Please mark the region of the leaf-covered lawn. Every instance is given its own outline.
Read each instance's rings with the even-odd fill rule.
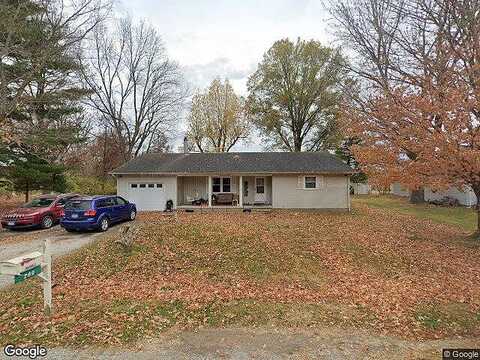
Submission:
[[[179,222],[154,214],[145,214],[140,217],[141,233],[130,254],[124,253],[114,242],[114,232],[109,233],[100,241],[55,263],[54,316],[47,322],[42,313],[41,286],[34,280],[0,293],[0,343],[30,343],[78,345],[127,343],[172,327],[183,328],[230,325],[296,327],[339,326],[365,328],[376,332],[417,339],[459,336],[480,337],[480,266],[478,260],[480,248],[476,242],[468,239],[468,232],[457,227],[401,214],[355,201],[353,213],[292,212],[179,214]]]

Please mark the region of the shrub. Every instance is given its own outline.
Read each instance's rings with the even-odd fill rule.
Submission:
[[[83,176],[76,174],[68,174],[67,179],[70,191],[82,194],[90,195],[103,194],[116,194],[116,184],[113,178],[104,179],[91,176]]]

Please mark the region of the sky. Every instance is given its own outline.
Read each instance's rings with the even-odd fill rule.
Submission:
[[[124,0],[118,5],[121,13],[127,13],[135,19],[144,19],[156,28],[161,35],[170,58],[179,64],[192,91],[205,89],[215,77],[228,78],[238,95],[247,95],[246,83],[249,75],[254,72],[264,53],[272,46],[275,41],[284,38],[295,40],[299,37],[306,40],[313,39],[329,45],[332,34],[327,31],[328,16],[320,0],[225,0],[221,1],[205,0],[129,0]],[[236,146],[236,151],[261,151],[260,141],[252,139],[249,143]],[[174,141],[175,148],[179,145],[184,135],[185,121],[181,119],[177,137]]]

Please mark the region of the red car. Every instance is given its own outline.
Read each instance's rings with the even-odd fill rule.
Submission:
[[[78,196],[77,194],[62,194],[60,195],[43,195],[34,199],[18,208],[11,211],[2,217],[1,222],[3,228],[11,229],[15,229],[39,227],[46,229],[51,227],[58,222],[63,215],[63,205],[69,200]]]

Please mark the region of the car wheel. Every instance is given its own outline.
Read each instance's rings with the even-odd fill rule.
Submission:
[[[104,232],[108,230],[109,226],[109,222],[108,218],[104,217],[104,219],[103,217],[100,223],[100,231]]]
[[[72,232],[70,233],[77,232],[73,229],[66,228],[65,230],[68,232]]]
[[[133,221],[134,219],[135,221],[136,216],[136,212],[135,210],[131,210],[129,220]]]
[[[41,225],[42,229],[47,229],[53,226],[53,218],[51,216],[47,215],[42,218]]]

